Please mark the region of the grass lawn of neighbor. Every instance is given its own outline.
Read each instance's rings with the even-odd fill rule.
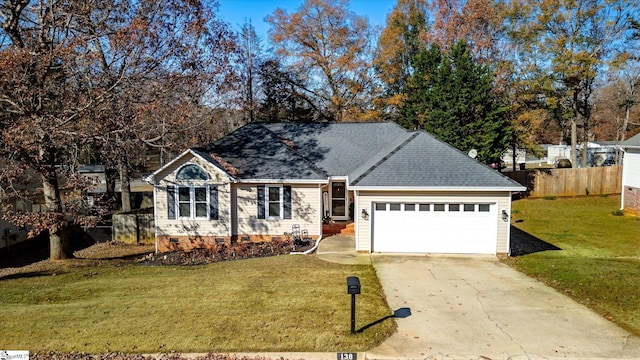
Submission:
[[[613,214],[620,206],[620,196],[593,196],[587,197],[547,199],[525,199],[512,202],[512,222],[514,226],[560,249],[548,250],[510,258],[505,260],[519,270],[561,291],[598,312],[636,335],[640,335],[640,218],[629,215],[617,216]]]
[[[25,349],[34,352],[46,351],[100,353],[114,352],[133,353],[272,351],[363,351],[374,347],[396,330],[395,320],[386,317],[391,314],[372,265],[342,265],[324,262],[312,256],[284,255],[194,266],[146,266],[129,261],[113,260],[77,259],[46,264],[41,270],[11,275],[0,279],[0,349]],[[346,290],[346,276],[359,276],[363,293],[357,297],[357,329],[378,322],[355,335],[350,334],[350,297]]]

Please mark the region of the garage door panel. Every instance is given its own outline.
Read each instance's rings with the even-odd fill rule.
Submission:
[[[388,203],[384,207],[380,204],[376,204],[373,216],[373,251],[382,252],[444,253],[495,254],[497,242],[496,204],[472,204],[440,203],[422,204],[402,203],[399,211],[389,211],[392,204]],[[398,209],[397,202],[392,207]],[[418,211],[428,209],[430,211]]]

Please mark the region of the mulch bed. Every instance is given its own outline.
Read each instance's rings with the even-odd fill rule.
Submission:
[[[114,242],[102,243],[97,243],[74,252],[76,259],[69,260],[106,261],[115,261],[136,262],[143,265],[199,265],[217,262],[289,254],[293,252],[303,252],[310,249],[315,245],[313,241],[305,245],[295,244],[290,240],[259,243],[238,243],[230,245],[220,244],[212,249],[198,249],[187,252],[180,251],[157,254],[152,253],[144,256],[139,255],[141,246]],[[39,242],[25,242],[28,246],[12,249],[11,253],[0,254],[0,280],[20,273],[45,271],[56,266],[47,260],[48,254],[47,243]]]
[[[281,255],[288,254],[292,252],[302,252],[312,248],[314,242],[304,245],[296,245],[290,241],[275,241],[265,242],[237,243],[229,245],[225,244],[216,244],[213,248],[203,249],[195,249],[187,252],[183,251],[179,251],[156,254],[150,254],[138,260],[140,264],[149,265],[198,265],[226,261]]]

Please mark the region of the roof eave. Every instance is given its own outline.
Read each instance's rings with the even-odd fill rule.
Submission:
[[[454,191],[475,192],[488,191],[495,192],[493,191],[508,192],[522,192],[527,190],[525,186],[515,187],[469,187],[461,186],[457,187],[443,186],[361,186],[355,185],[357,186],[350,186],[348,190],[373,190],[378,191],[382,190],[393,191]]]
[[[237,179],[236,183],[259,184],[282,184],[286,183],[305,184],[326,184],[330,181],[327,179]]]
[[[234,182],[237,180],[223,169],[218,166],[202,156],[197,152],[191,149],[187,149],[179,155],[143,179],[144,181],[149,183],[153,185],[157,185],[156,176],[167,168],[180,161],[185,155],[190,154],[204,162],[216,167],[221,171],[228,177],[230,181]]]

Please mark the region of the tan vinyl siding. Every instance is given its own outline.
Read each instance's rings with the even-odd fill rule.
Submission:
[[[243,184],[232,186],[232,204],[238,204],[232,207],[232,218],[237,219],[232,226],[233,235],[282,235],[286,232],[291,232],[293,224],[300,225],[302,230],[307,229],[310,236],[318,236],[321,228],[320,207],[320,193],[317,184],[284,184],[291,187],[292,205],[292,219],[258,219],[257,200],[257,185],[247,185]]]
[[[191,157],[175,163],[157,176],[160,180],[156,187],[156,216],[156,236],[193,236],[197,237],[226,236],[230,236],[231,224],[231,218],[229,210],[230,206],[230,187],[229,180],[225,173],[208,163],[202,161],[196,157]],[[178,170],[183,166],[189,164],[195,164],[203,168],[210,175],[210,180],[204,181],[191,181],[187,184],[217,186],[218,190],[218,208],[219,216],[218,220],[194,219],[179,219],[172,220],[168,219],[167,202],[167,186],[172,185],[187,185],[186,182],[176,182],[175,177]]]
[[[510,196],[509,192],[441,192],[395,191],[391,192],[379,191],[358,191],[355,212],[357,218],[356,243],[356,249],[359,251],[371,251],[371,225],[372,203],[377,202],[413,202],[418,203],[422,202],[429,203],[439,202],[448,203],[488,203],[497,204],[496,219],[497,227],[497,253],[509,253],[509,227],[510,223],[502,220],[501,215],[502,208],[510,214]],[[362,209],[366,209],[370,219],[363,220],[361,216]]]

